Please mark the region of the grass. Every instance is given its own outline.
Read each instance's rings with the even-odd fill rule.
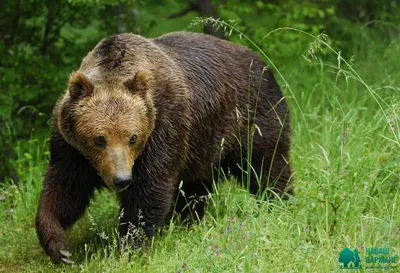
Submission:
[[[34,220],[47,156],[46,139],[33,139],[28,143],[20,143],[24,148],[15,147],[19,157],[17,164],[21,180],[18,187],[8,181],[2,182],[0,193],[0,271],[9,272],[335,272],[340,270],[339,252],[345,248],[358,249],[364,269],[359,271],[375,272],[365,263],[366,247],[389,247],[392,257],[400,254],[400,217],[398,212],[400,204],[399,153],[399,138],[400,72],[398,68],[400,61],[400,43],[398,39],[388,44],[363,34],[355,52],[345,52],[356,57],[351,68],[336,60],[338,56],[325,49],[322,57],[312,58],[310,63],[303,59],[301,51],[297,60],[290,60],[277,66],[284,79],[278,77],[291,109],[293,132],[291,162],[295,171],[295,196],[287,201],[274,200],[258,201],[245,190],[230,181],[223,182],[211,197],[207,214],[204,220],[190,228],[171,222],[153,240],[151,253],[134,252],[120,247],[117,242],[118,206],[114,195],[106,191],[97,194],[88,211],[68,233],[68,239],[75,266],[53,265],[40,247],[35,231]]]

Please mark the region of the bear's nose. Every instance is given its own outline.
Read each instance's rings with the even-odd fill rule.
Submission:
[[[131,183],[132,183],[132,177],[130,176],[126,176],[128,177],[118,177],[114,178],[114,183],[117,188],[123,188],[127,186]]]

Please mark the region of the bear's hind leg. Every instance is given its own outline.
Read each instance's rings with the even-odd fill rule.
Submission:
[[[250,192],[258,196],[266,196],[273,197],[275,194],[282,197],[283,199],[287,199],[292,192],[289,184],[291,179],[292,173],[290,166],[285,157],[281,154],[276,154],[274,157],[266,155],[257,151],[253,151],[252,158],[251,166],[250,187]]]

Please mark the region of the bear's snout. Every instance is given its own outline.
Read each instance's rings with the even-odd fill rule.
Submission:
[[[118,176],[114,178],[113,181],[116,188],[117,189],[123,189],[130,185],[133,182],[132,177],[133,176]]]

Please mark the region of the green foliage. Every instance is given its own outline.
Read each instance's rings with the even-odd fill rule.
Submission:
[[[333,39],[328,41],[337,48],[356,51],[367,42],[365,34],[376,33],[382,39],[389,41],[395,37],[399,30],[400,15],[394,11],[400,5],[394,1],[351,1],[332,1],[328,0],[320,1],[297,1],[293,0],[281,1],[230,1],[219,7],[221,18],[225,20],[235,20],[239,28],[243,32],[259,45],[262,50],[269,55],[273,55],[275,60],[279,62],[298,56],[298,52],[305,52],[309,46],[310,38],[300,35],[294,35],[290,32],[280,30],[288,27],[298,29],[314,35],[324,33]],[[368,30],[360,32],[360,26]],[[240,39],[232,38],[237,41]]]

